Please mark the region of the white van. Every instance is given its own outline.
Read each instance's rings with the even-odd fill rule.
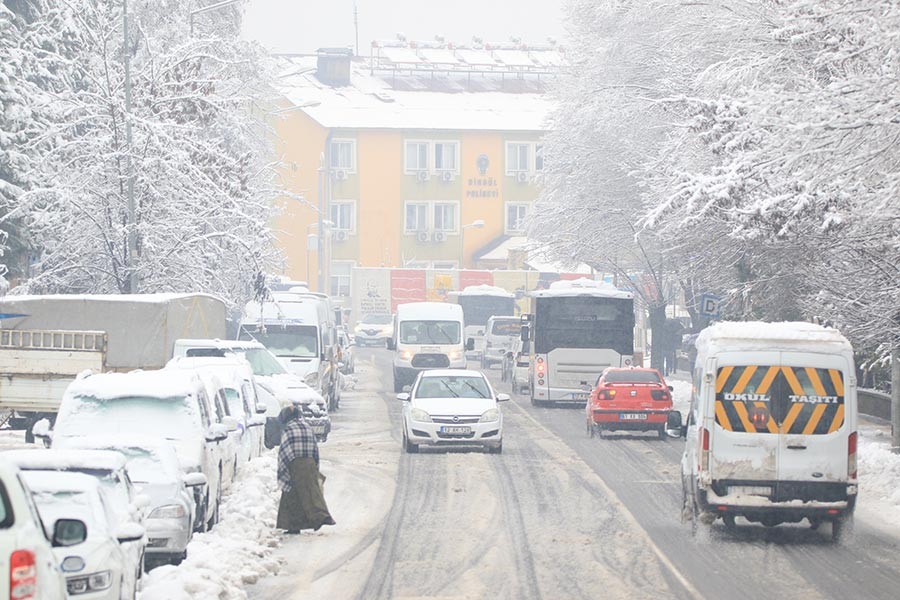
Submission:
[[[510,353],[521,338],[522,322],[521,317],[509,316],[493,316],[488,319],[484,332],[484,344],[481,363],[481,369],[488,369],[494,364],[502,364],[506,356]]]
[[[436,302],[418,302],[398,305],[394,337],[388,343],[388,349],[395,350],[393,365],[393,378],[395,392],[402,392],[404,386],[411,385],[420,371],[431,369],[465,369],[467,364],[465,352],[474,347],[474,340],[463,340],[464,327],[463,310],[460,305]]]
[[[814,528],[827,521],[832,523],[832,538],[837,541],[852,519],[857,493],[857,401],[853,351],[848,341],[836,330],[808,323],[720,323],[704,330],[698,338],[690,412],[682,428],[677,414],[669,432],[678,427],[687,440],[681,465],[685,516],[690,515],[696,532],[699,523],[710,524],[720,517],[730,529],[738,516],[768,526],[807,519]]]

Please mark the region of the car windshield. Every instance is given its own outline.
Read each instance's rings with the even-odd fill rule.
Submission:
[[[307,325],[268,325],[264,327],[244,326],[241,330],[241,339],[251,339],[261,343],[276,356],[291,357],[315,357],[318,353],[318,330],[315,326]]]
[[[287,374],[286,370],[273,354],[267,350],[262,348],[251,348],[244,350],[236,350],[236,353],[241,355],[250,365],[255,376],[269,376]]]
[[[57,491],[35,491],[32,495],[36,509],[45,528],[48,539],[52,537],[52,529],[57,520],[64,518],[75,518],[84,520],[90,533],[102,535],[107,528],[106,517],[103,508],[95,494],[79,490],[59,490]],[[26,475],[25,480],[27,486],[28,480]]]
[[[392,315],[374,314],[372,315],[367,315],[362,318],[361,324],[372,325],[381,325],[390,324],[392,321]]]
[[[128,447],[130,448],[115,448],[125,456],[129,475],[133,483],[170,483],[178,479],[178,473],[172,469],[171,465],[162,460],[156,452],[148,448]]]
[[[130,434],[145,434],[150,433],[169,439],[185,439],[196,435],[203,428],[192,396],[180,396],[165,398],[130,396],[111,399],[100,399],[85,395],[79,395],[72,398],[69,409],[61,413],[57,423],[55,435],[62,437],[72,437],[91,436],[103,433]]]
[[[605,374],[604,379],[606,383],[627,383],[656,384],[661,383],[660,376],[654,371],[629,370],[625,371],[609,371]]]
[[[520,335],[522,326],[520,321],[516,320],[517,321],[495,321],[490,332],[493,335],[514,337]]]
[[[404,321],[400,323],[399,339],[402,344],[431,344],[435,345],[460,343],[460,323],[456,321]]]
[[[431,377],[423,377],[419,384],[415,394],[415,398],[487,398],[491,397],[490,389],[483,377],[471,376],[435,376]]]

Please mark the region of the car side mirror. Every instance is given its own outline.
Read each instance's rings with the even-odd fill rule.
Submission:
[[[237,430],[239,426],[239,422],[235,417],[231,416],[225,416],[222,420],[222,424],[228,432],[232,432]]]
[[[501,394],[497,394],[496,399],[497,402],[503,402],[508,401],[510,400],[510,396],[508,394],[504,393],[499,393]]]
[[[74,519],[58,519],[54,525],[52,540],[52,547],[68,547],[80,544],[86,540],[87,534],[87,529],[86,525],[83,521]]]
[[[471,351],[475,349],[475,342],[474,338],[468,338],[465,347],[466,351]]]
[[[143,526],[133,522],[129,522],[121,525],[116,529],[116,538],[119,543],[138,542],[145,536],[145,530]]]
[[[137,494],[134,499],[133,504],[134,508],[142,509],[147,507],[151,504],[151,499],[149,495],[145,494]]]
[[[675,391],[674,390],[673,386],[669,385],[668,387],[667,385],[668,390],[671,392]]]
[[[395,350],[396,348],[396,344],[393,338],[387,338],[386,341],[386,346],[388,350]]]
[[[257,414],[261,415],[266,413],[267,412],[267,408],[266,406],[261,404],[257,404],[255,410],[256,414]]]
[[[204,473],[198,472],[184,474],[183,481],[186,487],[197,487],[206,486],[208,482],[207,478]]]
[[[217,442],[223,440],[227,438],[228,432],[225,426],[217,423],[210,426],[207,432],[206,441],[211,442]]]
[[[683,426],[682,419],[682,414],[678,411],[673,411],[669,413],[666,424],[666,432],[671,437],[683,437],[683,432],[687,429]]]
[[[403,401],[409,401],[411,397],[409,393],[405,392],[401,393],[396,396],[398,400]]]

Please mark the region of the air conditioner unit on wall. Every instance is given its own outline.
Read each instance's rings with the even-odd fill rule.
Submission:
[[[338,169],[334,170],[334,178],[337,180],[342,181],[347,179],[348,178],[348,174],[345,170],[341,169]]]
[[[337,242],[344,242],[348,240],[349,236],[349,232],[346,230],[336,230],[334,233],[334,240]]]
[[[425,182],[429,180],[430,176],[429,172],[424,170],[421,170],[416,173],[416,178],[418,182]]]
[[[452,182],[454,179],[454,173],[450,171],[443,171],[441,174],[441,180],[444,182]]]
[[[427,243],[431,241],[431,236],[430,232],[426,231],[418,231],[416,236],[417,242],[422,243]]]
[[[527,172],[520,172],[516,174],[516,179],[518,183],[527,183],[529,180],[529,176]]]
[[[433,238],[434,242],[438,243],[445,242],[447,238],[447,236],[446,232],[440,231],[436,231],[434,234]]]

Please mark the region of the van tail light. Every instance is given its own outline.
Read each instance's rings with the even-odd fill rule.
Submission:
[[[857,450],[858,432],[853,432],[849,435],[848,442],[848,475],[850,479],[857,479],[857,472],[858,468],[857,463]]]
[[[651,390],[651,396],[652,400],[657,401],[670,401],[671,399],[669,392],[666,390],[660,390]]]
[[[599,399],[605,401],[610,401],[614,399],[616,395],[616,389],[604,389],[599,392]]]
[[[37,590],[37,572],[35,556],[33,552],[26,550],[16,550],[10,555],[9,590],[9,596],[10,600],[26,600],[36,598]]]
[[[710,432],[704,427],[699,428],[699,471],[707,471],[709,467]]]

